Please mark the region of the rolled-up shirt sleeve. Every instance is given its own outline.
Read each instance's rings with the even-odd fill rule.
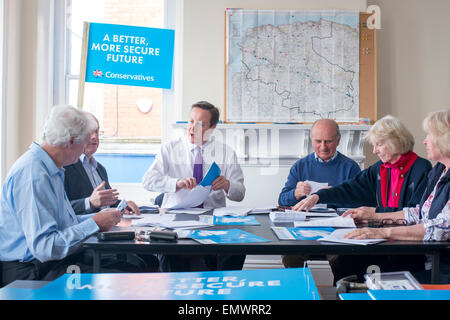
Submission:
[[[448,241],[450,238],[450,199],[446,204],[441,212],[433,219],[423,219],[422,221],[424,225],[426,232],[424,239],[424,241]]]
[[[20,188],[20,192],[15,192],[15,197],[14,202],[17,207],[17,215],[20,220],[28,248],[33,256],[42,262],[62,259],[79,248],[83,240],[100,229],[90,215],[82,218],[77,218],[71,209],[69,201],[65,198],[61,201],[61,192],[65,192],[61,183],[60,191],[48,175],[43,175],[38,179],[34,178],[30,183],[18,183],[17,187]]]
[[[406,220],[408,225],[418,224],[420,220],[420,205],[415,206],[417,207],[409,207],[403,208],[404,215],[404,219]]]

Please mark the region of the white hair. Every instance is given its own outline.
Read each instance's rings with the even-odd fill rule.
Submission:
[[[74,139],[74,143],[81,144],[91,132],[97,129],[98,126],[94,119],[88,117],[87,113],[69,105],[57,105],[52,107],[48,115],[44,126],[43,139],[46,142],[51,145],[63,147],[67,145],[72,136]]]
[[[379,142],[384,141],[392,153],[404,154],[413,149],[415,142],[414,137],[404,124],[398,119],[391,115],[387,115],[375,122],[373,126],[367,131],[365,135],[365,139],[375,146]]]

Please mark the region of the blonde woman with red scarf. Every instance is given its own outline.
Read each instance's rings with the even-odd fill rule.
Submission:
[[[387,212],[395,212],[407,207],[417,207],[426,188],[428,180],[428,174],[432,167],[430,162],[413,152],[414,142],[413,136],[403,123],[395,117],[388,115],[377,121],[367,133],[365,137],[373,146],[373,153],[380,158],[378,162],[364,170],[354,178],[332,188],[320,190],[301,201],[292,209],[297,210],[308,210],[317,203],[338,203],[341,207],[358,208],[349,210],[367,216],[371,216],[378,212],[385,212],[388,218]],[[425,256],[339,256],[332,264],[333,272],[336,280],[348,275],[357,273],[361,282],[365,270],[362,266],[373,264],[383,266],[382,272],[387,272],[392,268],[396,269],[399,264],[412,272],[422,270],[425,260]]]
[[[364,170],[354,178],[332,188],[320,190],[294,205],[293,210],[308,210],[317,203],[339,203],[341,207],[357,208],[361,211],[374,212],[391,212],[400,210],[404,207],[413,207],[418,204],[427,185],[427,175],[432,167],[429,161],[420,157],[412,151],[414,144],[414,137],[402,122],[393,116],[388,115],[377,121],[366,134],[365,139],[373,145],[373,153],[380,158],[378,162]]]

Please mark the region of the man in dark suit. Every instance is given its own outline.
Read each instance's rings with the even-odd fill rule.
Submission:
[[[96,212],[107,207],[116,207],[119,202],[117,189],[112,189],[109,183],[106,169],[99,163],[95,159],[93,155],[97,151],[99,144],[99,125],[98,121],[94,115],[88,113],[97,123],[97,129],[91,133],[89,141],[84,150],[84,154],[73,164],[65,167],[65,176],[64,183],[67,196],[76,214],[81,215]],[[159,263],[156,257],[152,255],[144,255],[140,256],[128,254],[126,258],[127,262],[137,265],[144,271],[158,271]],[[128,205],[125,210],[126,215],[133,213],[140,215],[139,207],[133,201],[127,200]]]
[[[97,130],[91,133],[89,142],[85,149],[83,154],[78,161],[71,165],[65,167],[65,190],[68,198],[76,214],[86,214],[100,211],[103,207],[116,207],[120,201],[118,199],[119,194],[117,189],[112,189],[109,183],[106,169],[99,163],[95,159],[93,155],[97,151],[99,144],[99,129],[97,126]],[[127,214],[133,212],[140,215],[139,207],[132,201],[127,200],[128,206],[125,210]],[[98,121],[92,114],[92,117],[96,120],[98,125]]]

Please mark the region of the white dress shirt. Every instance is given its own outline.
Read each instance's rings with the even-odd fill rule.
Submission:
[[[80,160],[84,168],[93,188],[94,189],[102,183],[102,179],[98,173],[97,170],[97,162],[93,156],[91,158],[91,164],[89,161],[88,157],[84,154],[80,155]],[[85,200],[85,208],[86,212],[92,211],[91,210],[90,201],[90,197],[86,197]],[[105,206],[100,208],[101,209],[107,208],[109,206]]]
[[[162,208],[167,208],[176,204],[185,194],[185,190],[176,191],[176,184],[179,179],[193,177],[193,171],[196,145],[190,143],[186,137],[182,137],[171,141],[161,146],[161,148],[154,161],[143,177],[143,185],[145,189],[154,192],[165,192]],[[244,178],[242,170],[238,162],[235,152],[229,146],[217,141],[211,140],[201,146],[203,162],[203,178],[214,161],[220,167],[222,176],[229,180],[230,186],[228,193],[223,190],[211,191],[208,197],[203,204],[204,208],[213,208],[224,207],[226,204],[225,196],[232,201],[241,201],[245,196]]]

